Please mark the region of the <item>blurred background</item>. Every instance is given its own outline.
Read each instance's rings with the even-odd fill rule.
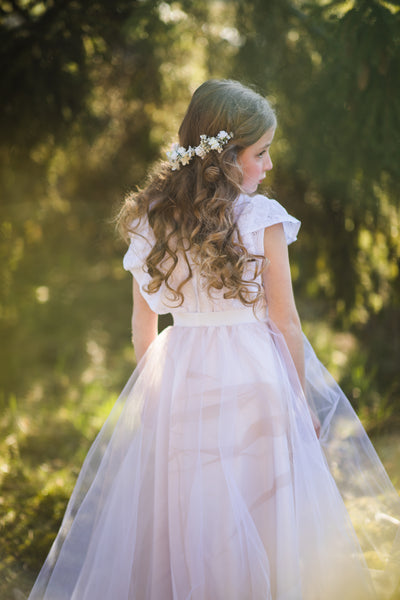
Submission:
[[[131,276],[123,271],[121,262],[125,247],[116,234],[113,219],[126,192],[144,183],[147,169],[176,138],[177,129],[193,90],[209,77],[234,78],[256,87],[276,108],[279,126],[271,154],[275,165],[264,192],[277,199],[303,223],[299,240],[290,250],[295,291],[304,329],[322,359],[343,387],[373,439],[395,485],[400,489],[400,278],[400,1],[202,0],[163,1],[135,0],[3,0],[0,4],[0,492],[0,599],[16,598],[29,590],[56,532],[84,456],[136,363],[130,340]]]

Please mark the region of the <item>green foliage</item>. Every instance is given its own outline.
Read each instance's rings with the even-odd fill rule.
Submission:
[[[2,433],[0,445],[0,478],[1,488],[0,503],[1,507],[0,522],[2,533],[0,548],[0,598],[13,598],[13,590],[28,592],[58,529],[81,464],[100,425],[105,419],[114,399],[103,365],[94,364],[96,383],[82,383],[77,388],[72,381],[68,387],[53,395],[50,390],[43,396],[40,389],[31,392],[29,402],[11,405],[3,414],[0,424]],[[118,358],[126,363],[120,351]]]
[[[373,0],[296,3],[259,0],[251,3],[239,2],[238,26],[245,40],[239,54],[237,73],[259,84],[262,89],[276,97],[280,124],[290,141],[289,155],[298,168],[306,170],[312,175],[312,180],[320,185],[339,184],[346,189],[359,176],[369,186],[374,182],[381,182],[383,173],[395,180],[399,178],[400,168],[397,156],[400,109],[400,11],[390,9],[390,4]]]
[[[18,1],[2,3],[0,29],[0,63],[2,75],[0,87],[2,106],[0,117],[1,143],[15,145],[15,150],[31,148],[49,137],[59,141],[65,135],[76,119],[86,108],[91,85],[91,69],[96,63],[111,59],[114,46],[121,43],[121,32],[127,20],[134,15],[142,26],[144,20],[150,23],[151,3],[125,0],[107,1],[90,0],[86,2]],[[142,56],[144,37],[133,36],[136,42],[126,49],[131,55],[129,60],[134,61]]]

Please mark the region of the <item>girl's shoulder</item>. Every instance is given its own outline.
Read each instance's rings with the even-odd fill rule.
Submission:
[[[299,220],[289,214],[284,207],[275,200],[267,197],[261,194],[257,194],[253,196],[249,196],[245,194],[241,194],[238,199],[236,205],[238,224],[241,234],[246,234],[258,231],[267,227],[280,223],[282,223],[284,230],[287,243],[289,244],[297,239],[297,235],[301,224]]]

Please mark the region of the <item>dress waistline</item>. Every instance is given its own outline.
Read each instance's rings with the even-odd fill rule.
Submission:
[[[226,326],[244,323],[259,322],[265,321],[266,316],[256,316],[252,308],[250,307],[245,307],[242,309],[238,309],[210,312],[198,312],[194,313],[188,312],[177,312],[173,314],[174,326],[188,326],[192,327],[209,326]]]

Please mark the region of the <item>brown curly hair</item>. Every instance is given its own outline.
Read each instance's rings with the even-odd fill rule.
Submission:
[[[179,144],[187,148],[198,146],[201,134],[214,137],[221,130],[233,133],[233,137],[220,153],[211,150],[203,159],[195,155],[190,163],[173,172],[169,163],[160,162],[150,174],[145,188],[128,195],[118,216],[118,228],[127,241],[134,235],[139,235],[134,226],[141,218],[147,218],[155,237],[156,241],[146,259],[144,267],[152,278],[145,291],[149,293],[156,293],[163,283],[179,306],[184,299],[182,288],[192,276],[188,253],[199,267],[207,285],[207,291],[222,290],[224,298],[238,298],[245,306],[255,305],[262,296],[262,288],[256,280],[266,264],[264,257],[249,253],[243,244],[237,224],[238,212],[234,210],[235,201],[241,192],[242,171],[238,161],[241,151],[253,144],[269,129],[276,126],[275,114],[267,100],[246,86],[231,80],[209,80],[202,84],[194,93],[179,130]],[[187,276],[175,287],[171,286],[170,277],[178,263],[178,256],[184,257],[187,267]]]

